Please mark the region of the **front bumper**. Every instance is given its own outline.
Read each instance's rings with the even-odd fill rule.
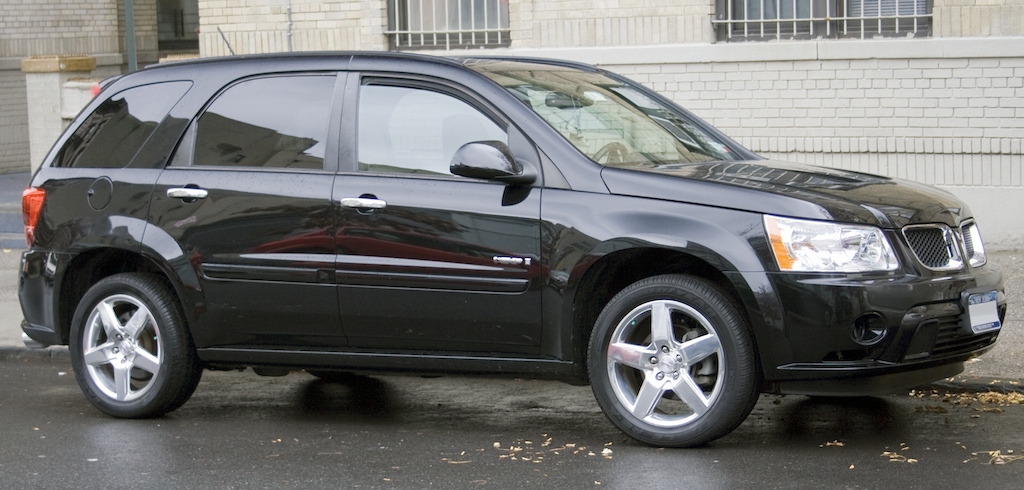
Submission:
[[[916,386],[955,375],[962,371],[964,361],[990,350],[998,338],[999,330],[975,334],[971,329],[964,301],[967,294],[996,291],[1000,323],[1005,319],[1006,305],[1001,272],[993,265],[952,274],[813,275],[809,274],[769,273],[768,278],[774,292],[768,301],[777,301],[775,322],[766,314],[766,329],[757,337],[768,391],[792,394],[835,395],[862,395],[883,393]]]

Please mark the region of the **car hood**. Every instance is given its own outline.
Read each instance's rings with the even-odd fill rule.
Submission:
[[[971,213],[960,200],[947,192],[925,185],[897,179],[835,169],[767,160],[756,161],[689,163],[623,168],[604,167],[602,176],[609,191],[615,194],[662,199],[724,207],[785,216],[870,224],[886,228],[897,228],[916,223],[943,223],[955,227]]]

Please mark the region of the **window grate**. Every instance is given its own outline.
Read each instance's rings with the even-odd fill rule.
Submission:
[[[932,9],[931,0],[716,0],[716,18],[712,21],[718,32],[719,40],[753,40],[835,38],[911,37],[931,35]]]
[[[457,49],[479,47],[502,47],[510,45],[509,12],[508,0],[388,0],[389,27],[387,31],[392,49],[400,50],[421,49]]]

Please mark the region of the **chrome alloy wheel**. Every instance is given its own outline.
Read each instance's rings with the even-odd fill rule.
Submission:
[[[96,304],[85,323],[82,348],[84,361],[88,375],[98,390],[111,399],[124,402],[134,401],[144,396],[154,385],[158,377],[163,360],[162,338],[156,322],[150,310],[137,298],[123,294],[116,294],[106,298]]]
[[[705,414],[719,396],[725,379],[725,367],[722,343],[710,321],[695,309],[681,302],[669,300],[657,300],[644,303],[629,312],[615,328],[608,347],[607,368],[613,392],[619,401],[640,421],[661,428],[677,428],[687,425]]]

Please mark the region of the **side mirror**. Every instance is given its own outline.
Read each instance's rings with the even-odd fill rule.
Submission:
[[[479,141],[465,144],[455,152],[450,165],[450,170],[452,174],[470,178],[492,180],[512,185],[524,185],[532,183],[536,180],[536,176],[531,172],[526,172],[520,164],[516,162],[508,147],[500,141]]]

